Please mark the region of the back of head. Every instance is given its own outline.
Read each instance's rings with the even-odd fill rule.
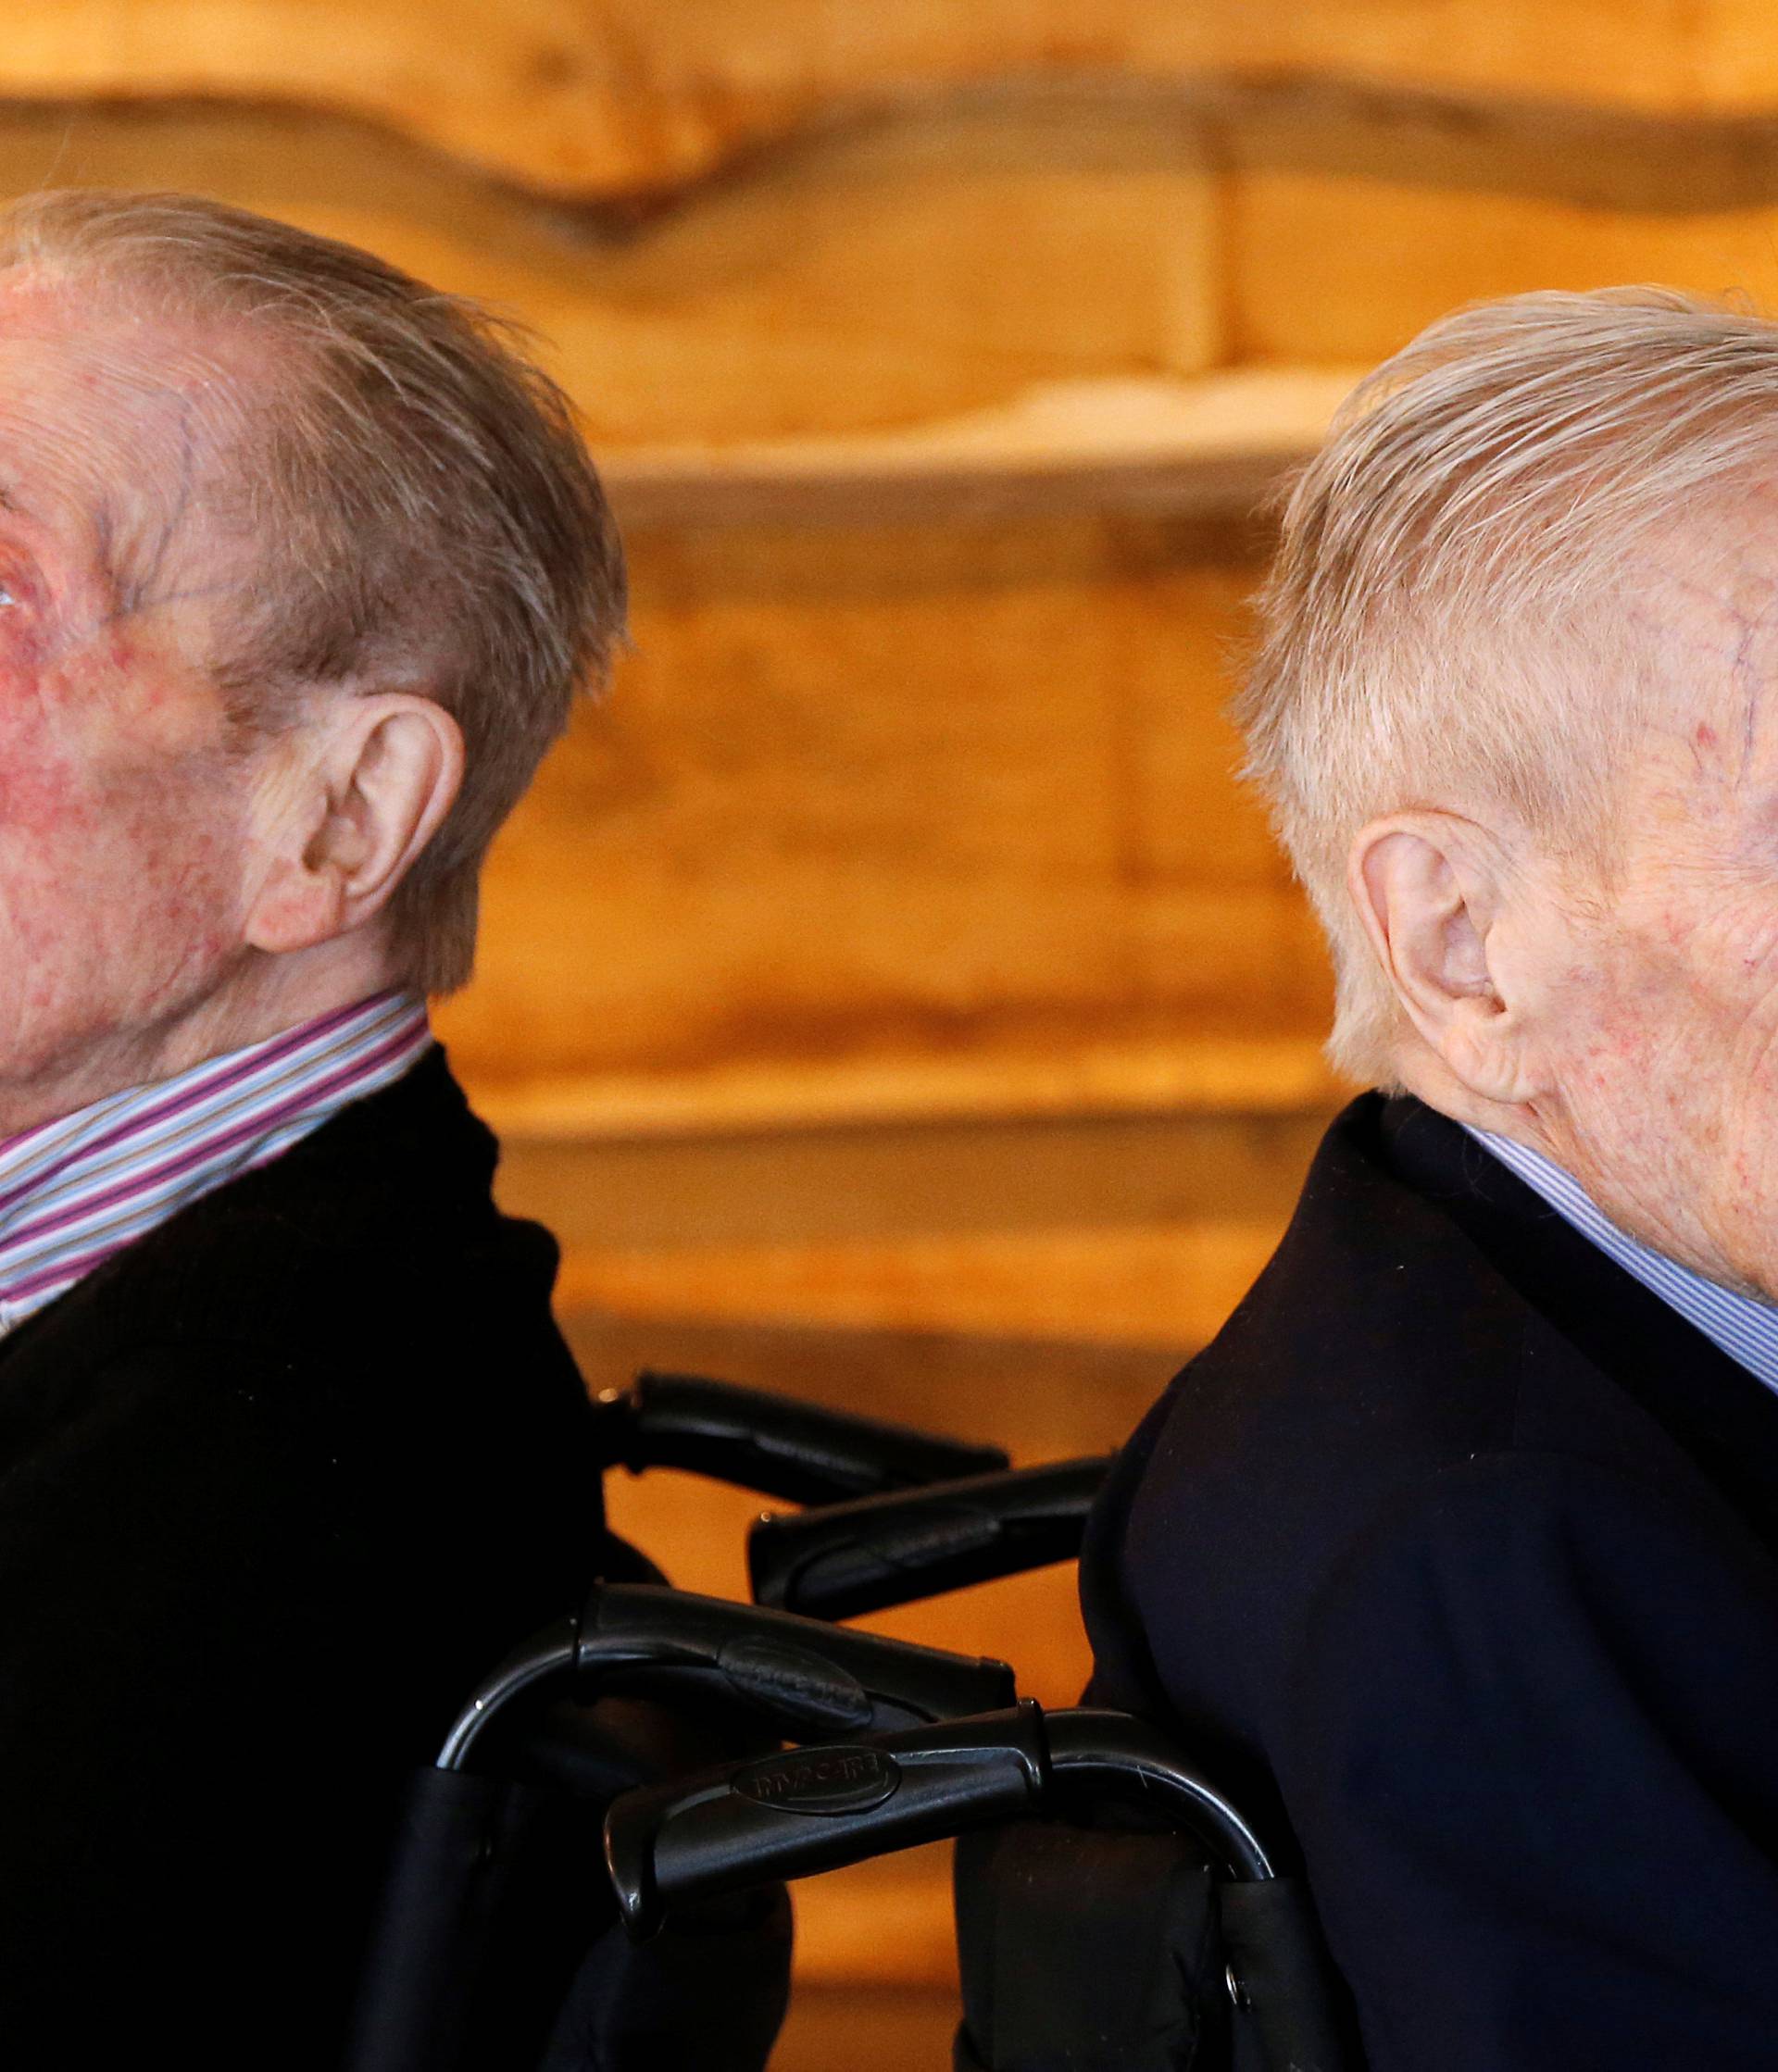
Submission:
[[[212,517],[245,544],[254,576],[208,666],[244,727],[275,730],[315,692],[401,688],[432,697],[451,713],[465,737],[465,778],[457,804],[392,899],[385,922],[394,975],[431,993],[461,986],[472,967],[480,867],[490,842],[570,716],[575,693],[601,681],[622,628],[626,587],[616,530],[566,396],[527,356],[523,331],[477,306],[435,291],[362,250],[206,199],[178,194],[65,191],[29,195],[0,213],[0,267],[69,283],[230,342],[229,366],[248,368]]]
[[[1433,326],[1359,385],[1287,499],[1274,566],[1259,600],[1260,637],[1236,711],[1248,743],[1247,764],[1330,935],[1339,988],[1333,1061],[1362,1080],[1389,1081],[1397,1010],[1346,891],[1347,852],[1367,820],[1413,805],[1505,814],[1547,849],[1606,860],[1612,842],[1612,782],[1655,694],[1631,589],[1638,554],[1778,474],[1778,326],[1740,308],[1665,289],[1530,294],[1462,310]]]

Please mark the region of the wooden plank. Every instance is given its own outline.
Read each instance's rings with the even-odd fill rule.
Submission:
[[[572,1143],[508,1141],[498,1183],[504,1206],[548,1224],[567,1250],[557,1298],[570,1310],[628,1318],[820,1326],[860,1331],[917,1331],[1171,1348],[1204,1342],[1258,1273],[1287,1218],[1326,1117],[1323,1111],[1288,1117],[1188,1115],[866,1127],[721,1138]]]
[[[1224,0],[1182,8],[1164,0],[1006,0],[963,8],[913,0],[836,15],[827,0],[612,1],[591,13],[557,0],[515,0],[494,9],[471,0],[436,0],[424,10],[383,0],[37,0],[12,23],[0,57],[0,92],[24,96],[218,96],[343,107],[556,193],[635,195],[679,188],[777,138],[944,92],[979,92],[1029,81],[1122,80],[1177,95],[1241,81],[1322,78],[1397,94],[1443,96],[1474,105],[1537,99],[1661,115],[1767,113],[1778,100],[1778,40],[1759,0],[1702,0],[1680,9],[1659,0],[1513,0],[1484,9],[1467,0],[1436,0],[1404,11],[1396,0],[1326,0],[1315,7],[1263,8]]]
[[[1390,164],[1378,133],[1342,153],[1303,145],[1274,156],[1258,140],[1237,156],[1226,191],[1230,345],[1237,359],[1294,365],[1325,359],[1372,361],[1393,351],[1435,318],[1466,302],[1539,289],[1582,289],[1655,281],[1710,293],[1739,293],[1769,306],[1778,293],[1778,214],[1770,193],[1757,205],[1725,206],[1679,180],[1628,205],[1620,192],[1590,176],[1584,153],[1569,154],[1569,177],[1546,186],[1411,131],[1403,138],[1400,164]]]
[[[1088,1116],[865,1124],[685,1138],[558,1141],[507,1138],[498,1180],[503,1205],[547,1222],[571,1254],[619,1282],[632,1268],[645,1289],[655,1254],[684,1264],[785,1250],[808,1258],[812,1287],[852,1257],[862,1273],[920,1272],[917,1256],[895,1253],[905,1242],[1090,1242],[1094,1235],[1279,1223],[1290,1207],[1330,1108],[1323,1105],[1296,1115],[1180,1112],[1142,1117]]]
[[[1328,1106],[1340,1090],[1316,1035],[1177,1038],[1106,1042],[1087,1039],[1033,1053],[985,1043],[968,1055],[907,1053],[654,1072],[531,1073],[508,1053],[497,1077],[468,1070],[479,1110],[497,1130],[541,1145],[745,1136],[870,1125],[1167,1113],[1295,1115]],[[463,1010],[445,1005],[438,1018],[446,1034],[455,1031]]]
[[[1274,1040],[1270,1063],[1304,1090],[1327,1009],[1326,961],[1257,806],[1230,781],[1238,746],[1222,716],[1225,658],[1252,573],[1226,547],[1164,526],[1108,520],[1002,528],[637,538],[637,649],[606,713],[589,716],[553,759],[494,853],[482,980],[443,1019],[479,1091],[522,1105],[538,1087],[672,1081],[676,1101],[701,1073],[810,1073],[823,1105],[920,1112],[904,1067],[942,1058],[979,1086],[1006,1065],[1033,1089],[1047,1072],[1080,1092],[1129,1058],[1127,1105],[1203,1070],[1238,1084]]]
[[[1222,507],[1244,499],[1315,431],[1344,380],[1452,304],[1527,286],[1659,278],[1699,286],[1767,285],[1778,215],[1778,131],[1621,134],[1571,119],[1497,113],[1471,121],[1297,85],[1264,103],[1191,112],[1144,102],[930,107],[759,157],[679,208],[614,235],[332,113],[184,105],[136,112],[112,106],[0,106],[0,193],[56,181],[194,187],[366,243],[448,287],[507,306],[545,333],[633,523],[1001,515],[1069,506]]]
[[[1129,510],[1214,518],[1247,516],[1289,468],[1319,446],[1334,410],[1361,369],[1257,369],[1204,377],[1193,382],[1104,379],[1040,387],[1010,404],[937,423],[850,437],[619,449],[607,459],[604,472],[620,517],[630,526],[950,523]]]
[[[563,1264],[562,1298],[631,1318],[666,1317],[991,1334],[1023,1332],[1176,1351],[1212,1337],[1262,1268],[1282,1233],[1282,1222],[1230,1219],[1135,1228],[1076,1228],[961,1237],[949,1234],[846,1245],[695,1248],[630,1254],[570,1254]]]
[[[659,466],[661,447],[850,436],[919,425],[1010,403],[1028,391],[1114,374],[1165,384],[1210,368],[1221,356],[1216,191],[1203,134],[1166,109],[1135,107],[1083,124],[1054,109],[939,111],[920,120],[835,134],[758,162],[679,209],[615,234],[332,113],[185,106],[153,113],[98,106],[0,108],[0,194],[60,183],[196,189],[369,246],[444,288],[496,303],[536,328],[616,478],[634,447],[643,469]],[[1094,432],[1101,444],[1116,431],[1101,409]]]

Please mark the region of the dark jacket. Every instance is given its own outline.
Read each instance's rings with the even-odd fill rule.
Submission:
[[[1580,1236],[1455,1125],[1413,1102],[1366,1097],[1331,1129],[1281,1250],[1215,1342],[1185,1369],[1132,1441],[1095,1521],[1082,1576],[1100,1700],[1156,1714],[1180,1729],[1296,1841],[1376,2072],[1611,2072],[1778,2066],[1778,1398]]]
[[[544,1230],[500,1217],[489,1197],[496,1150],[435,1051],[395,1085],[347,1108],[284,1156],[184,1209],[0,1342],[0,2063],[21,2067],[120,2066],[160,2057],[182,2068],[319,2069],[335,2058],[403,1771],[430,1759],[469,1687],[516,1638],[573,1603],[601,1542],[599,1494],[584,1392],[548,1312],[557,1253]]]

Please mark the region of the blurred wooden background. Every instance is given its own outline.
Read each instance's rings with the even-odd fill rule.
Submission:
[[[1302,904],[1232,773],[1236,749],[1221,712],[1265,533],[1255,506],[1358,372],[1454,303],[1524,288],[1650,280],[1769,295],[1778,273],[1778,24],[1760,0],[20,0],[0,47],[0,190],[69,181],[199,188],[351,239],[533,321],[583,412],[631,539],[636,639],[607,706],[585,713],[498,848],[490,879],[482,977],[441,1018],[461,1068],[509,1143],[506,1192],[565,1239],[564,1314],[595,1383],[645,1360],[701,1366],[1007,1441],[1025,1458],[1111,1444],[1234,1299],[1274,1238],[1334,1089],[1319,1059],[1327,976]],[[804,1906],[807,1976],[894,1986],[946,1975],[941,1866],[922,1856],[845,1880]],[[1067,1697],[1083,1669],[1066,1577],[982,1591],[888,1625],[1017,1657],[1039,1695]],[[621,1514],[684,1581],[733,1589],[748,1503],[667,1483],[619,1492]]]

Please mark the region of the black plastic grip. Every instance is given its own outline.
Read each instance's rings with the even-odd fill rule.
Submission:
[[[799,1749],[623,1794],[607,1811],[605,1827],[606,1863],[629,1933],[639,1941],[657,1931],[670,1905],[771,1880],[807,1875],[1026,1812],[1041,1799],[1045,1779],[1043,1718],[1035,1704],[1027,1700],[1014,1709],[859,1741]]]
[[[1153,1825],[1192,1833],[1236,1882],[1270,1880],[1276,1873],[1259,1839],[1236,1808],[1150,1724],[1122,1714],[1081,1707],[1046,1714],[1028,1699],[1011,1709],[890,1734],[804,1747],[627,1791],[608,1807],[604,1829],[606,1866],[628,1931],[638,1941],[655,1932],[672,1904],[826,1870],[1037,1809],[1068,1812],[1083,1793],[1094,1802],[1109,1793],[1139,1807]]]
[[[602,1455],[636,1472],[657,1467],[691,1471],[795,1503],[819,1504],[1006,1468],[1008,1457],[1002,1449],[960,1442],[703,1377],[645,1371],[625,1390],[603,1391],[595,1401]]]
[[[1101,1455],[950,1481],[917,1490],[870,1496],[795,1514],[767,1514],[748,1535],[748,1561],[753,1595],[758,1603],[823,1618],[847,1617],[1078,1556],[1087,1514],[1114,1456]]]
[[[1014,1676],[1008,1665],[798,1618],[794,1615],[655,1585],[595,1586],[582,1615],[576,1658],[578,1676],[602,1691],[625,1690],[678,1699],[699,1689],[718,1699],[741,1702],[800,1739],[817,1733],[881,1731],[1007,1705],[1014,1699]]]

